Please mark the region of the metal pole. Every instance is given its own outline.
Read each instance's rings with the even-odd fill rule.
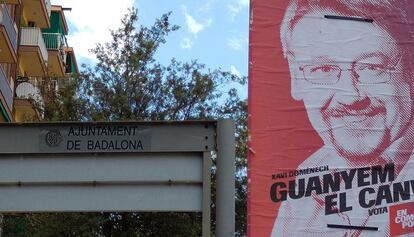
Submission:
[[[229,119],[218,120],[217,131],[217,162],[216,185],[217,189],[216,198],[216,237],[234,237],[235,231],[235,151],[234,122]]]
[[[203,202],[202,223],[202,237],[210,237],[211,235],[211,162],[211,152],[204,152],[203,155]]]
[[[4,218],[3,214],[0,214],[0,237],[4,234],[2,234],[3,232],[3,228],[4,224],[3,220],[4,222]]]

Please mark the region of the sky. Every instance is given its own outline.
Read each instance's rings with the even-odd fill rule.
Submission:
[[[164,13],[172,12],[170,22],[181,27],[178,31],[174,32],[167,37],[167,43],[158,49],[156,57],[162,64],[167,65],[173,57],[180,61],[189,61],[195,59],[205,64],[207,68],[226,70],[240,76],[247,76],[248,66],[248,48],[249,0],[119,0],[115,1],[99,0],[51,0],[52,4],[73,9],[65,12],[69,27],[68,44],[73,47],[79,64],[85,63],[92,65],[96,60],[93,54],[89,53],[89,49],[93,48],[96,43],[103,43],[110,40],[109,29],[117,29],[120,25],[120,20],[126,13],[128,8],[135,6],[138,10],[139,20],[138,24],[149,26]],[[241,91],[242,96],[247,96],[247,89]]]

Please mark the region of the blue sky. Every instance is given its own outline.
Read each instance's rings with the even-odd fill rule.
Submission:
[[[73,8],[71,12],[65,12],[69,25],[68,44],[74,48],[79,63],[94,63],[94,56],[87,51],[98,42],[102,43],[109,40],[109,29],[116,29],[120,24],[120,20],[130,6],[138,8],[140,18],[139,23],[145,25],[150,25],[164,13],[172,11],[171,23],[181,26],[180,30],[171,34],[167,39],[167,44],[161,47],[156,56],[162,64],[167,64],[173,57],[181,61],[188,61],[195,59],[212,69],[220,68],[247,77],[248,63],[248,32],[249,0],[134,0],[120,0],[114,1],[92,0],[52,0],[52,4]]]

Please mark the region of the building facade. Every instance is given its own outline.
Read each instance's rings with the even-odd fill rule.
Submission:
[[[1,0],[0,6],[0,122],[18,122],[26,120],[29,117],[38,120],[42,119],[41,107],[43,103],[40,91],[40,86],[46,78],[55,80],[57,82],[60,80],[66,80],[76,75],[78,72],[75,55],[73,49],[67,43],[66,36],[68,33],[68,27],[64,13],[65,9],[60,6],[52,6],[49,0]]]

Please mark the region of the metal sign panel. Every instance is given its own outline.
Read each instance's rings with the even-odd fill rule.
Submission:
[[[80,211],[202,211],[203,165],[203,153],[152,153],[130,154],[121,153],[119,154],[110,154],[92,155],[82,154],[78,156],[64,154],[56,155],[0,155],[0,212]]]
[[[112,183],[129,182],[159,182],[184,182],[202,184],[202,170],[203,166],[202,153],[175,153],[171,154],[163,153],[151,153],[129,154],[122,153],[120,154],[99,154],[95,155],[85,154],[80,154],[76,156],[65,154],[60,154],[16,155],[0,155],[0,185],[4,185],[32,183],[83,183],[90,184],[93,182]]]
[[[140,186],[132,185],[102,186],[71,186],[54,185],[50,186],[4,186],[0,188],[0,194],[1,212],[63,212],[67,211],[76,212],[122,211],[126,212],[135,211],[202,211],[202,187],[194,187],[186,185],[165,186],[165,188],[147,185]]]
[[[105,123],[43,123],[23,124],[19,125],[15,124],[0,124],[0,134],[7,134],[7,136],[0,137],[0,153],[78,153],[135,152],[178,151],[210,151],[215,149],[215,121],[206,121],[204,122],[191,122],[177,123],[164,123],[160,122],[150,123],[127,122]]]

